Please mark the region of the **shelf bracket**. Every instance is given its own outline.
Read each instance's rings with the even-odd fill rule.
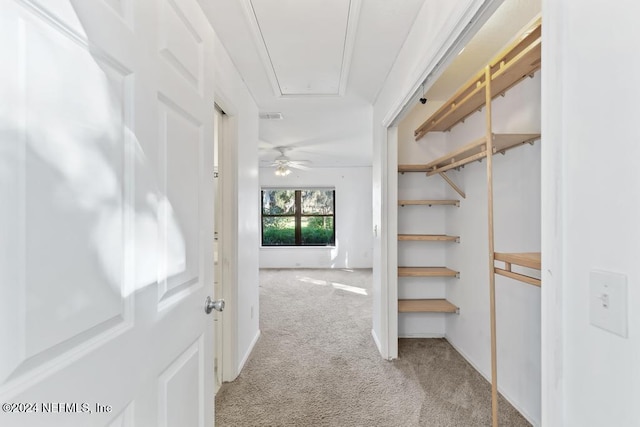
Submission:
[[[466,196],[465,192],[460,189],[448,176],[445,172],[440,172],[439,175],[457,192],[462,198],[466,198]]]

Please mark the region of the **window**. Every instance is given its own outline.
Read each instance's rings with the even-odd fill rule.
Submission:
[[[262,206],[262,246],[324,246],[335,245],[335,189],[319,188],[321,189],[263,189],[261,194]]]

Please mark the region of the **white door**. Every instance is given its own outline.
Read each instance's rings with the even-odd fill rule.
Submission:
[[[0,0],[0,275],[0,426],[211,426],[213,422],[213,317],[204,314],[204,300],[213,290],[213,163],[211,142],[213,138],[212,31],[195,0]]]

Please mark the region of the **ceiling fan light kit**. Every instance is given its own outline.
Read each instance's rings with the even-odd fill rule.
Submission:
[[[280,154],[270,165],[271,167],[275,167],[275,176],[288,176],[291,172],[291,168],[305,170],[309,168],[305,164],[311,163],[307,160],[293,160],[284,154],[288,147],[274,147]]]
[[[275,170],[275,175],[278,176],[283,176],[283,177],[288,175],[292,172],[291,171],[286,165],[280,164],[282,165],[278,165]]]

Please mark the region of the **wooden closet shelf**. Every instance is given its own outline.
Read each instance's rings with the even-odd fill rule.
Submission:
[[[537,278],[520,273],[512,271],[512,265],[520,266],[537,270],[541,270],[541,253],[537,252],[533,253],[496,253],[494,255],[494,260],[504,262],[504,269],[496,267],[494,267],[494,272],[497,274],[530,284],[536,286],[541,286],[541,280]]]
[[[400,206],[413,205],[426,205],[430,206],[441,205],[450,205],[458,207],[460,206],[460,200],[399,200],[398,203]]]
[[[541,252],[515,253],[498,253],[497,251],[494,255],[495,260],[517,265],[534,269],[539,270],[541,269]]]
[[[398,234],[398,241],[452,241],[459,242],[460,236],[443,235],[419,234]]]
[[[536,72],[541,66],[541,21],[539,18],[532,27],[498,55],[489,63],[491,84],[491,99],[502,94],[520,81]],[[481,70],[462,87],[430,117],[417,128],[414,133],[415,139],[418,140],[431,131],[446,131],[462,121],[485,104],[485,91],[486,83],[485,71]]]
[[[398,276],[401,277],[459,277],[459,272],[453,270],[445,267],[398,267]]]
[[[424,164],[404,164],[402,165],[398,165],[398,171],[399,173],[412,172],[426,172],[427,170],[426,165]]]
[[[454,168],[458,168],[474,161],[482,159],[486,157],[486,148],[487,138],[484,136],[476,140],[437,159],[425,165],[428,176],[444,172]],[[514,134],[499,134],[493,133],[493,153],[502,153],[526,143],[531,143],[540,138],[540,133]]]
[[[459,308],[448,301],[444,299],[420,299],[412,300],[402,299],[398,301],[398,311],[402,313],[419,312],[444,313],[459,313]]]
[[[532,75],[541,68],[541,27],[539,27],[531,35],[527,37],[531,42],[524,47],[521,43],[519,46],[524,48],[518,54],[509,59],[498,60],[492,68],[491,94],[493,99],[494,98],[504,93],[525,78]]]

